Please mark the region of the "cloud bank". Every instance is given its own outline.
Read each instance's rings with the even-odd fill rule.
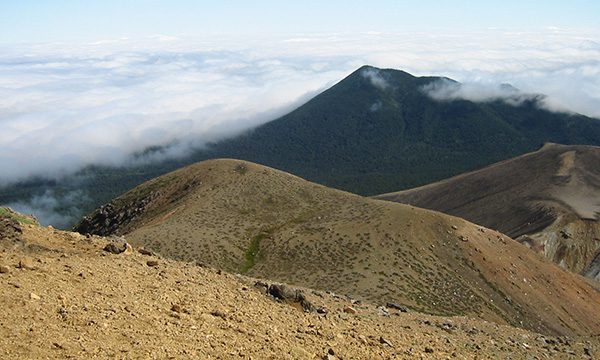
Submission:
[[[119,39],[83,44],[29,44],[0,46],[0,185],[36,176],[58,178],[69,175],[89,164],[124,165],[137,161],[133,155],[151,146],[163,147],[163,151],[141,160],[148,162],[161,158],[182,156],[191,150],[236,134],[284,114],[364,64],[405,70],[415,75],[443,75],[466,84],[457,88],[448,84],[427,91],[441,98],[505,99],[517,102],[522,98],[510,88],[497,84],[510,83],[525,94],[547,94],[546,106],[553,109],[565,109],[600,118],[600,30],[572,31],[553,28],[529,33],[518,33],[496,30],[465,34],[389,34],[383,33],[306,35],[257,39],[155,37],[148,39]],[[375,71],[362,73],[375,86],[385,90],[387,82]],[[379,110],[375,103],[371,111]]]
[[[0,122],[3,130],[0,134],[0,183],[6,183],[36,175],[56,177],[73,172],[88,164],[116,165],[127,164],[135,153],[152,146],[167,146],[164,156],[181,156],[192,148],[229,136],[284,114],[300,102],[321,90],[344,73],[334,69],[322,69],[316,72],[293,59],[284,62],[274,58],[254,58],[250,52],[242,50],[231,52],[207,49],[192,50],[148,49],[123,50],[117,46],[93,45],[79,53],[70,53],[59,46],[18,49],[0,54]]]
[[[537,105],[551,111],[569,111],[566,109],[561,109],[550,105],[546,106],[544,95],[525,93],[508,84],[463,83],[458,82],[443,78],[443,79],[430,83],[422,87],[421,90],[433,99],[440,101],[467,100],[475,102],[485,102],[502,101],[513,106],[519,106],[528,101],[535,101]]]
[[[43,226],[52,225],[58,228],[66,228],[73,225],[72,222],[81,212],[81,208],[89,199],[83,191],[74,191],[64,194],[57,194],[53,191],[49,190],[43,194],[34,196],[31,198],[6,205],[16,211],[21,213],[34,215]]]

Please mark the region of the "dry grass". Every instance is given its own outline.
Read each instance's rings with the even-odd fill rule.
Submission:
[[[196,164],[150,182],[156,200],[141,217],[126,226],[126,237],[136,245],[150,248],[169,258],[190,261],[200,261],[225,270],[343,294],[375,303],[397,302],[422,312],[444,315],[469,315],[500,323],[507,323],[546,333],[585,334],[600,332],[600,295],[580,279],[557,268],[503,235],[446,215],[399,204],[365,198],[310,183],[292,175],[250,163],[234,160],[215,160]],[[125,197],[148,192],[143,185]],[[460,241],[459,236],[467,237],[469,241]]]
[[[502,232],[518,240],[561,266],[581,274],[594,257],[600,246],[600,147],[588,146],[570,146],[547,144],[541,150],[492,165],[486,168],[411,190],[381,195],[376,198],[404,203],[447,213]]]
[[[327,314],[306,313],[290,305],[274,301],[252,286],[256,280],[186,263],[142,255],[138,253],[109,254],[101,250],[107,242],[105,238],[91,237],[39,227],[25,225],[17,247],[0,240],[0,266],[9,270],[0,274],[0,305],[4,311],[0,331],[0,354],[3,359],[95,358],[104,359],[162,359],[175,358],[220,359],[325,359],[328,353],[335,352],[336,358],[349,359],[477,358],[494,359],[521,358],[561,358],[584,357],[586,351],[598,351],[598,338],[560,338],[544,336],[521,329],[460,317],[436,317],[413,312],[404,314],[389,308],[390,316],[381,316],[375,305],[367,303],[353,304],[346,298],[303,289],[308,299],[315,305],[329,310]],[[30,257],[36,269],[20,269],[15,266],[24,257]],[[357,315],[342,312],[347,305],[356,308]],[[157,267],[146,266],[149,259],[159,262]]]

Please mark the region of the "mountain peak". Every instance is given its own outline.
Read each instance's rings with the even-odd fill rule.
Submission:
[[[180,160],[170,160],[124,172],[106,168],[86,170],[86,190],[93,196],[92,205],[97,206],[129,188],[150,178],[173,170],[178,167],[211,158],[239,158],[285,170],[322,184],[364,195],[374,195],[419,186],[535,150],[545,142],[600,145],[600,121],[579,115],[552,112],[539,107],[535,102],[513,97],[511,103],[501,100],[479,101],[448,97],[448,89],[441,89],[443,101],[434,99],[424,86],[442,78],[436,77],[416,77],[403,71],[364,65],[330,88],[286,115],[257,127],[237,137],[211,144]],[[81,189],[80,182],[32,185],[38,194],[42,194],[50,187],[60,193]],[[23,190],[12,187],[0,194],[0,200],[6,203],[18,202]]]
[[[380,68],[370,65],[363,65],[348,76],[348,78],[360,78],[371,82],[371,84],[380,89],[387,88],[391,88],[398,85],[399,82],[416,79],[416,77],[409,73],[401,70],[386,68]]]

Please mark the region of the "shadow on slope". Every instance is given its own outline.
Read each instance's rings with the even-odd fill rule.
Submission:
[[[591,146],[546,144],[541,150],[492,165],[488,167],[418,188],[376,196],[376,198],[409,204],[454,215],[507,234],[564,267],[576,272],[582,272],[590,263],[600,245],[600,224],[598,215],[600,211],[600,148]]]

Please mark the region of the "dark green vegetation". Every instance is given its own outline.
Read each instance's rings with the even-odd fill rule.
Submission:
[[[243,135],[211,145],[208,150],[200,150],[184,159],[154,164],[132,169],[91,168],[85,171],[87,177],[83,184],[55,183],[24,187],[26,193],[17,193],[14,187],[0,191],[0,203],[14,201],[46,187],[63,187],[84,188],[92,200],[82,210],[89,211],[139,183],[187,164],[210,158],[237,158],[252,161],[288,171],[307,179],[329,186],[364,195],[370,195],[410,188],[454,175],[538,149],[543,143],[552,142],[566,144],[600,144],[600,121],[583,116],[549,112],[538,107],[538,98],[533,97],[519,106],[510,105],[502,101],[479,103],[463,100],[437,102],[424,93],[423,87],[442,78],[434,77],[415,77],[403,71],[362,67],[334,86],[287,115],[258,127]],[[378,77],[380,86],[376,86],[366,73]]]
[[[549,112],[538,108],[536,98],[525,102],[517,108],[504,102],[476,103],[462,100],[439,102],[431,99],[421,90],[423,86],[440,79],[432,77],[415,77],[405,72],[394,70],[381,70],[377,73],[389,84],[384,88],[375,87],[369,78],[362,75],[364,71],[378,71],[373,68],[363,67],[333,87],[286,116],[266,124],[247,134],[215,145],[210,152],[196,154],[195,160],[220,157],[239,158],[279,168],[316,182],[364,195],[369,195],[417,186],[537,149],[546,142],[569,144],[600,144],[600,121],[583,116]]]
[[[259,254],[261,241],[268,237],[268,233],[262,232],[254,237],[253,237],[247,250],[246,250],[244,262],[240,270],[241,274],[247,273],[256,263],[257,257]]]

